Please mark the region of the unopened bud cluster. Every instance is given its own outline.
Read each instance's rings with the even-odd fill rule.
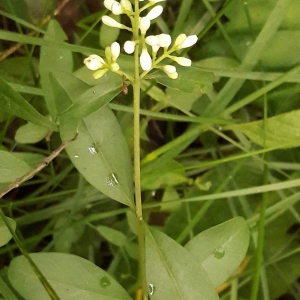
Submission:
[[[137,43],[141,46],[140,61],[140,65],[144,72],[145,73],[155,68],[163,70],[170,78],[175,79],[179,76],[174,65],[158,65],[163,59],[168,58],[174,61],[178,64],[186,67],[191,66],[191,60],[185,57],[179,57],[170,54],[181,49],[187,48],[195,44],[198,39],[196,35],[187,36],[184,34],[180,34],[172,45],[171,35],[165,34],[153,35],[145,36],[151,24],[151,21],[161,15],[163,8],[161,5],[155,5],[159,2],[162,2],[166,0],[149,0],[147,4],[139,10],[142,12],[148,8],[151,8],[146,15],[139,17],[139,30],[141,36],[139,40],[131,41],[126,41],[124,44],[124,51],[129,54],[131,54],[135,51]],[[106,49],[106,61],[96,55],[91,55],[83,61],[90,70],[98,70],[93,74],[94,78],[101,78],[109,69],[113,72],[119,72],[119,66],[116,61],[120,53],[120,45],[116,42]],[[104,6],[115,15],[125,14],[133,21],[134,14],[133,8],[131,2],[128,0],[120,0],[120,2],[113,0],[104,0]],[[128,27],[116,21],[112,18],[108,16],[103,16],[102,19],[103,23],[111,27],[115,27],[133,32],[133,28]],[[160,48],[162,48],[164,53],[157,59],[157,54]],[[139,0],[140,2],[144,2],[144,0]],[[131,22],[133,27],[135,23]]]

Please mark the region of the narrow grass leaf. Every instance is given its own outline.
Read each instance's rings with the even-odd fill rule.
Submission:
[[[150,292],[151,298],[153,300],[169,299],[176,300],[189,300],[193,299],[202,300],[214,300],[219,298],[214,288],[202,266],[196,261],[190,253],[165,234],[152,228],[146,227],[146,277]]]
[[[237,269],[244,258],[248,248],[249,242],[249,229],[244,219],[240,217],[235,218],[230,220],[202,232],[188,242],[185,247],[186,250],[193,255],[196,260],[200,263],[207,273],[215,288],[217,287],[225,282]]]
[[[18,93],[14,91],[10,85],[8,85],[0,76],[0,102],[1,110],[7,113],[18,117],[50,130],[57,130],[57,125],[52,122],[42,115],[32,106]]]
[[[74,299],[95,300],[130,300],[131,298],[125,290],[107,273],[89,261],[75,255],[59,253],[35,253],[29,255],[61,299],[68,300]],[[8,270],[8,276],[9,280],[12,285],[25,300],[50,300],[49,296],[28,262],[23,255],[13,259]]]

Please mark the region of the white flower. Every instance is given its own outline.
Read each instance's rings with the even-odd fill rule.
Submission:
[[[158,37],[158,42],[157,44],[161,47],[166,48],[170,46],[171,42],[171,36],[167,34],[159,34],[161,35],[156,35],[157,39]]]
[[[97,70],[101,68],[105,63],[105,62],[100,56],[96,55],[92,54],[94,55],[91,55],[85,59],[84,58],[84,63],[87,67],[88,69],[93,70]]]
[[[184,41],[176,47],[178,48],[176,49],[181,49],[190,47],[192,46],[197,42],[198,38],[196,35],[193,35],[186,37]]]
[[[120,47],[119,43],[115,42],[111,45],[111,51],[112,61],[115,62],[119,56],[120,54]]]
[[[121,4],[115,1],[112,5],[111,8],[111,10],[114,15],[118,15],[122,14],[123,10]]]
[[[151,69],[152,65],[152,60],[146,48],[145,47],[142,51],[140,58],[140,64],[143,70],[145,71],[149,71]]]
[[[104,0],[104,6],[109,10],[111,10],[112,5],[117,1],[114,0]]]
[[[176,56],[172,57],[172,59],[180,65],[183,66],[187,67],[191,66],[191,60],[187,58],[183,57],[174,57]]]
[[[183,43],[187,37],[185,34],[180,34],[176,39],[174,45],[175,46],[177,46]]]
[[[126,41],[124,44],[124,51],[128,54],[132,54],[134,52],[135,46],[135,42],[131,41]]]
[[[139,25],[139,29],[140,27],[141,34],[145,34],[148,29],[149,29],[150,25],[150,19],[146,17],[142,17],[141,19],[140,17]]]
[[[148,45],[153,46],[157,45],[158,43],[158,38],[156,36],[152,35],[151,35],[147,37],[146,37],[145,41]]]
[[[123,28],[124,25],[123,25],[116,21],[112,18],[108,16],[103,16],[102,18],[102,22],[106,25],[111,27],[122,28]]]
[[[132,5],[129,0],[121,0],[120,3],[123,8],[129,11],[132,11]]]
[[[162,67],[163,71],[168,74],[168,73],[171,74],[172,74],[176,72],[176,67],[171,65],[166,65]]]
[[[157,5],[159,6],[156,6],[150,10],[148,14],[145,16],[151,20],[155,19],[156,18],[160,15],[161,15],[162,11],[163,11],[163,7],[161,5]]]

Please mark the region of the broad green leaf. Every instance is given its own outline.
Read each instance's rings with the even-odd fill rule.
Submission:
[[[72,72],[73,66],[73,60],[71,51],[57,47],[57,45],[53,44],[54,45],[49,44],[41,46],[40,65],[40,72],[42,88],[46,95],[45,98],[48,109],[51,116],[53,120],[56,120],[56,109],[53,97],[51,93],[51,86],[49,80],[49,74],[56,71]],[[68,38],[56,20],[51,20],[48,26],[47,31],[44,37],[45,41],[63,42]]]
[[[202,232],[196,236],[186,244],[185,249],[200,263],[207,273],[215,288],[217,287],[226,281],[237,269],[244,258],[248,248],[249,242],[249,229],[244,219],[240,217],[235,218],[230,220]]]
[[[57,130],[57,126],[52,122],[42,115],[33,107],[18,93],[13,90],[10,85],[8,85],[0,76],[0,104],[1,110],[7,113],[18,117],[33,123],[39,126],[52,130]]]
[[[163,161],[159,160],[160,161],[154,160],[147,164],[142,166],[141,173],[141,184],[143,189],[157,189],[163,186],[167,185],[172,186],[187,182],[183,166],[179,163],[175,161],[170,159],[170,160]]]
[[[25,152],[15,152],[11,153],[13,155],[18,159],[23,161],[24,162],[32,168],[36,167],[38,164],[42,163],[45,158],[45,156],[37,153]]]
[[[40,141],[44,138],[45,138],[49,131],[47,128],[39,126],[29,122],[29,123],[26,124],[18,128],[18,129],[15,136],[15,140],[19,143],[24,144],[29,143],[36,143]]]
[[[150,292],[151,298],[153,300],[169,299],[176,300],[189,300],[193,299],[202,300],[202,299],[209,300],[219,299],[215,289],[209,280],[207,275],[203,268],[193,257],[193,256],[180,245],[163,233],[152,228],[146,227],[145,231],[146,235],[146,277]]]
[[[73,138],[78,130],[78,135],[75,141],[71,142],[66,149],[68,155],[74,165],[89,183],[109,197],[133,208],[132,166],[128,146],[119,124],[114,114],[108,106],[104,106],[83,119],[78,120],[66,112],[59,115],[60,130],[60,134],[63,141],[67,141]],[[72,102],[67,93],[55,77],[51,76],[51,81],[53,89],[53,94],[58,107],[58,113],[68,108]],[[72,88],[78,90],[85,87],[86,84],[75,78],[79,85]]]
[[[114,300],[118,299],[123,300],[131,300],[131,298],[125,290],[107,273],[89,261],[75,255],[59,253],[35,253],[29,255],[61,299],[66,300],[82,299],[87,300]],[[13,259],[8,270],[8,277],[10,282],[20,295],[27,300],[49,300],[51,299],[45,290],[42,284],[32,269],[28,261],[22,256]]]
[[[161,71],[155,72],[149,76],[155,79],[159,83],[165,86],[185,92],[190,93],[194,91],[195,86],[197,86],[201,89],[202,93],[206,93],[209,89],[210,90],[215,79],[213,73],[202,71],[200,69],[193,67],[177,67],[178,77],[176,80],[169,78],[166,74]]]
[[[12,237],[11,233],[7,227],[7,226],[2,217],[0,215],[0,247],[1,247],[9,242]],[[6,217],[5,216],[6,220],[15,231],[16,228],[16,223],[13,219]]]
[[[289,148],[299,146],[300,142],[300,110],[296,110],[291,112],[283,114],[278,115],[274,117],[268,118],[265,123],[262,121],[257,121],[249,123],[241,124],[236,124],[225,126],[224,129],[229,130],[235,130],[243,132],[250,139],[255,143],[268,148],[272,148],[276,147],[281,148]]]
[[[105,226],[97,226],[96,228],[99,233],[109,242],[119,247],[122,247],[126,245],[127,243],[127,239],[126,235],[122,232],[117,230],[116,229]]]
[[[18,178],[21,177],[31,170],[31,167],[23,161],[15,156],[11,153],[6,151],[0,150],[0,183],[3,183],[12,182]]]
[[[102,48],[107,48],[105,47],[111,46],[112,43],[116,41],[118,37],[120,32],[120,28],[112,27],[102,24],[100,28],[99,39],[100,44]],[[109,14],[109,16],[115,20],[120,23],[121,22],[121,18],[120,15]]]

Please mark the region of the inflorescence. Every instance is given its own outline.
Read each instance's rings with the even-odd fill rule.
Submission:
[[[194,45],[198,39],[196,35],[187,36],[181,33],[175,40],[172,46],[171,36],[167,34],[152,35],[146,36],[146,33],[150,27],[151,21],[160,16],[163,10],[163,6],[155,4],[166,0],[149,0],[148,3],[138,10],[140,13],[149,8],[151,8],[145,16],[139,16],[139,25],[140,37],[138,40],[126,41],[124,44],[124,51],[130,55],[136,50],[136,45],[140,45],[141,52],[140,57],[140,65],[143,71],[142,77],[148,73],[151,69],[162,69],[171,79],[175,79],[179,76],[174,65],[161,65],[159,64],[163,59],[168,58],[174,61],[178,64],[186,67],[191,66],[191,60],[185,57],[181,57],[170,55],[174,52]],[[121,71],[117,59],[120,54],[120,47],[119,43],[115,42],[110,46],[105,49],[106,60],[97,55],[93,54],[84,60],[84,64],[91,70],[97,71],[92,75],[96,79],[100,78],[109,70],[124,76],[130,79],[128,75]],[[127,30],[133,33],[135,28],[134,16],[135,14],[130,0],[120,0],[120,2],[113,0],[104,0],[104,6],[115,15],[125,14],[130,18],[131,22],[132,28],[126,26],[116,21],[112,18],[108,16],[102,16],[102,22],[108,26]],[[160,48],[164,48],[161,56],[157,58],[157,55]],[[152,49],[149,55],[148,48]],[[139,0],[141,3],[145,0]]]

